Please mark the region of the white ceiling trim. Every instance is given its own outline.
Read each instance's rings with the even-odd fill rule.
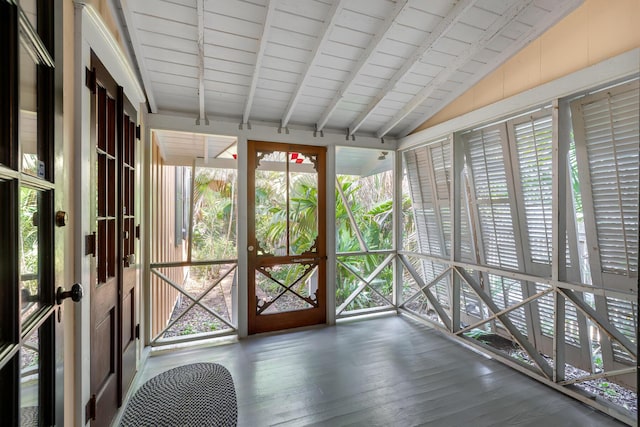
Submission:
[[[140,43],[137,37],[137,24],[135,18],[128,5],[128,0],[119,0],[122,11],[123,17],[127,26],[131,43],[138,65],[140,71],[140,75],[150,109],[154,113],[158,111],[149,76],[145,63]]]
[[[336,97],[334,97],[330,104],[325,110],[317,123],[317,130],[322,131],[339,103],[350,89],[353,83],[378,47],[385,38],[391,27],[396,21],[398,16],[406,7],[408,0],[402,0],[397,2],[391,14],[385,19],[381,29],[375,36],[361,56],[358,62],[340,88]]]
[[[268,41],[269,34],[276,6],[277,0],[268,0],[267,8],[263,30],[260,39],[259,47],[249,92],[246,102],[243,115],[242,122],[241,124],[248,124],[251,110],[256,89],[259,78],[260,70]]]
[[[324,22],[321,32],[322,35],[318,39],[314,48],[311,56],[305,65],[304,70],[297,84],[297,86],[289,102],[282,119],[281,126],[285,127],[287,126],[304,88],[310,76],[310,72],[320,56],[329,38],[331,31],[343,8],[346,0],[337,0],[332,6],[328,14],[328,18]]]
[[[539,28],[540,24],[531,28],[527,35],[519,39],[519,41],[511,45],[509,49],[502,52],[498,55],[490,62],[480,69],[463,84],[442,100],[437,108],[423,115],[411,123],[399,132],[398,137],[405,137],[408,135],[439,111],[487,76],[519,51],[525,46],[540,36],[541,30],[551,27],[585,1],[583,0],[569,0],[561,3],[560,12],[556,13],[552,22],[547,22],[543,28]]]
[[[461,67],[467,63],[476,53],[483,49],[502,33],[502,29],[509,25],[516,17],[533,3],[533,0],[515,3],[485,31],[483,36],[468,47],[461,55],[457,56],[455,60],[451,62],[442,70],[422,89],[416,94],[412,100],[401,109],[383,126],[377,132],[377,137],[383,137],[402,121],[402,120],[418,107],[443,83],[448,79]],[[510,45],[510,48],[502,53],[510,56],[514,54],[519,50],[519,46]],[[467,89],[471,87],[468,81],[461,84]]]
[[[240,140],[244,139],[298,144],[303,140],[305,145],[324,146],[336,146],[347,145],[351,147],[374,148],[386,151],[392,151],[396,149],[397,142],[395,138],[384,139],[384,144],[380,139],[366,136],[359,136],[354,140],[346,141],[344,133],[340,133],[330,130],[324,132],[324,138],[313,138],[314,131],[310,128],[304,129],[292,126],[289,133],[278,133],[277,128],[270,124],[259,122],[253,122],[250,130],[246,127],[239,129],[237,121],[230,121],[211,119],[208,124],[196,125],[191,117],[162,114],[148,114],[147,119],[147,127],[154,130],[161,130],[236,137]]]
[[[394,89],[397,83],[407,75],[417,62],[418,62],[431,50],[434,43],[444,35],[460,20],[461,16],[475,4],[476,0],[462,0],[455,4],[451,9],[445,18],[440,21],[434,31],[428,35],[409,60],[397,71],[393,75],[382,91],[374,98],[352,123],[349,127],[349,132],[351,136],[358,130],[384,98]]]
[[[206,117],[205,104],[204,68],[204,0],[197,0],[197,12],[198,34],[197,44],[198,46],[198,70],[199,88],[198,92],[199,98],[199,116],[197,122],[198,125],[203,121],[208,121]]]

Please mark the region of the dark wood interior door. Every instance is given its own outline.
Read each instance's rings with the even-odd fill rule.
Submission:
[[[325,166],[326,148],[299,145],[249,141],[248,146],[248,258],[249,262],[248,289],[249,301],[248,330],[249,334],[326,323],[326,299],[325,284],[326,254],[325,233],[326,229],[325,206],[326,191]]]
[[[96,191],[92,208],[95,213],[95,243],[89,245],[95,248],[92,268],[91,291],[91,388],[92,398],[88,405],[87,416],[93,426],[109,425],[120,406],[136,372],[136,293],[139,274],[135,257],[137,224],[135,212],[136,166],[136,113],[124,95],[123,89],[114,82],[97,58],[93,57],[95,81],[95,93],[92,111],[92,132],[95,151],[95,177]]]
[[[116,98],[117,94],[98,83],[96,88],[94,129],[97,168],[96,173],[96,205],[95,256],[92,270],[91,285],[91,388],[93,402],[88,403],[90,407],[88,417],[92,419],[92,426],[108,426],[119,407],[118,384],[119,380],[118,353],[118,275],[120,269],[118,263],[118,208],[117,199],[118,191]]]

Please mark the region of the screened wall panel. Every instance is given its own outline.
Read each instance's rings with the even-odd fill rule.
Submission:
[[[517,151],[519,170],[519,181],[523,202],[530,258],[532,262],[547,264],[551,264],[552,246],[552,157],[552,125],[551,114],[536,119],[532,118],[522,123],[515,124],[513,130]]]
[[[590,196],[583,193],[582,198],[587,202],[591,199],[592,206],[584,212],[588,213],[593,212],[591,220],[597,236],[590,236],[598,250],[599,265],[591,264],[599,271],[620,276],[637,277],[638,269],[638,235],[639,149],[640,127],[638,118],[640,109],[640,96],[637,81],[632,83],[588,96],[572,102],[572,112],[578,160],[578,166],[582,168],[581,181],[589,181],[591,186],[582,186],[581,191],[590,192]],[[601,283],[606,287],[614,283]]]
[[[442,232],[439,228],[436,216],[436,203],[434,203],[434,196],[431,176],[430,172],[432,169],[429,163],[428,153],[426,149],[416,149],[405,153],[404,158],[415,221],[419,247],[422,253],[433,255],[444,255],[443,250],[443,239]]]
[[[488,265],[512,269],[518,269],[519,265],[518,261],[512,215],[505,168],[504,151],[503,141],[506,136],[503,124],[471,132],[465,135],[467,165],[470,165],[472,199],[477,208],[479,226],[482,242],[482,261]]]
[[[448,330],[452,335],[535,372],[543,379],[562,386],[571,385],[598,396],[595,401],[607,400],[619,404],[616,397],[636,392],[638,309],[637,305],[639,160],[640,144],[640,92],[637,80],[555,102],[509,119],[453,134],[448,138],[404,151],[406,187],[411,197],[416,224],[417,254],[405,247],[402,260],[411,259],[414,278],[432,284],[422,289],[414,285],[404,297],[413,305],[401,306]],[[451,233],[461,237],[460,253],[451,257]],[[460,215],[451,216],[453,196]],[[627,407],[636,416],[638,406]],[[565,345],[560,348],[556,339],[562,339]]]

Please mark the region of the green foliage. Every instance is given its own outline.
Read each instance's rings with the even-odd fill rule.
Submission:
[[[494,334],[490,331],[486,331],[482,329],[476,328],[475,328],[471,330],[462,334],[465,336],[474,339],[488,345],[492,343],[484,337],[486,337]]]
[[[267,252],[279,255],[286,253],[287,219],[290,227],[290,253],[300,254],[312,249],[317,237],[318,201],[316,176],[312,174],[296,173],[290,174],[289,189],[286,188],[286,175],[278,171],[258,170],[255,181],[256,236],[261,248]],[[362,252],[358,237],[358,229],[369,250],[391,249],[393,245],[392,199],[393,189],[393,173],[388,172],[368,177],[340,176],[338,182],[345,196],[344,201],[337,189],[335,195],[337,253]],[[235,197],[235,172],[199,168],[194,178],[194,218],[192,240],[193,259],[221,259],[235,256],[236,228]],[[370,254],[365,256],[344,256],[339,259],[362,277],[368,277],[383,260],[383,256]],[[337,270],[337,300],[344,301],[358,286],[361,282],[353,273],[340,266]],[[272,278],[289,285],[304,272],[303,266],[297,265],[271,271]],[[384,269],[376,279],[375,288],[384,295],[392,295],[393,269],[389,267]],[[354,302],[357,308],[375,307],[377,297],[370,288],[366,288]],[[264,277],[259,277],[259,286],[268,293],[276,293],[282,290],[280,286]],[[413,227],[410,198],[406,196],[402,205],[410,221],[405,222],[409,230]],[[289,205],[287,210],[286,191],[289,190]],[[349,217],[349,208],[355,221]],[[211,275],[218,272],[208,271]]]
[[[194,330],[192,325],[187,325],[184,329],[180,331],[180,335],[189,335],[195,333],[195,330]]]
[[[20,191],[20,239],[19,243],[20,247],[20,274],[34,274],[38,273],[39,250],[39,235],[37,223],[38,219],[38,199],[39,191],[21,186]],[[28,289],[30,294],[34,295],[38,294],[38,280],[22,281],[22,287]]]
[[[236,244],[236,232],[235,191],[236,174],[235,170],[229,170],[202,168],[198,168],[194,177],[193,199],[194,203],[192,241],[192,255],[194,260],[206,260],[235,258],[237,253]],[[213,277],[219,273],[220,266],[213,265],[204,269],[201,273]]]

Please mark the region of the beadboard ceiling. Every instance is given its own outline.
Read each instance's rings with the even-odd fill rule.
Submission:
[[[330,129],[354,135],[403,137],[408,134],[579,5],[581,0],[176,0],[111,0],[129,46],[131,57],[138,69],[152,112],[193,116],[197,120],[215,119],[232,121],[244,126],[253,122],[269,123],[281,128],[296,125],[322,130]]]

